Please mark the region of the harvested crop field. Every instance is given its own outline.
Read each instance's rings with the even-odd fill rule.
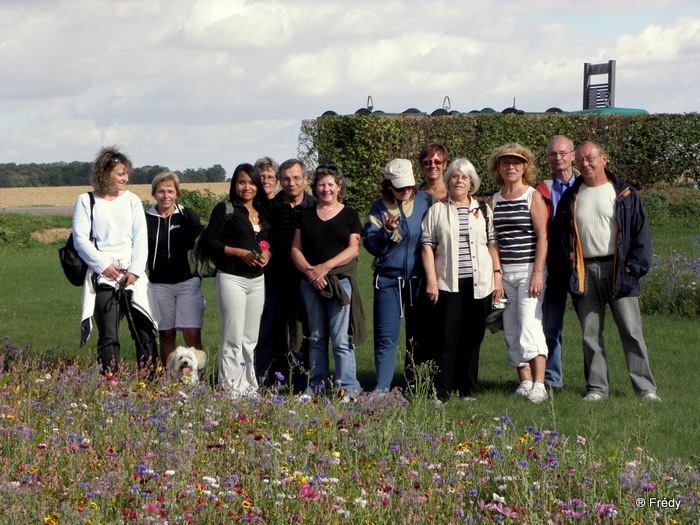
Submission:
[[[36,187],[14,188],[0,188],[0,208],[8,208],[42,206],[73,206],[77,196],[86,191],[92,190],[92,186],[64,186],[60,187]],[[180,185],[182,189],[201,191],[207,189],[216,195],[227,194],[231,185],[228,181],[219,183],[184,183]],[[150,183],[142,185],[128,185],[127,188],[144,200],[153,202]]]

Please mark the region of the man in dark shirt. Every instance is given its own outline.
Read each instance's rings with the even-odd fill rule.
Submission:
[[[302,344],[301,326],[298,320],[297,310],[301,304],[299,293],[299,287],[301,276],[291,259],[290,253],[295,231],[304,209],[314,206],[315,201],[305,190],[308,183],[308,174],[301,161],[291,158],[279,166],[278,177],[282,190],[271,200],[272,210],[273,234],[270,247],[272,258],[265,271],[266,289],[265,306],[261,322],[258,343],[255,350],[255,367],[259,385],[277,384],[276,372],[283,373],[286,382],[291,363],[297,369],[297,365],[305,363],[303,347],[308,344]],[[303,390],[304,386],[297,384],[297,388]]]

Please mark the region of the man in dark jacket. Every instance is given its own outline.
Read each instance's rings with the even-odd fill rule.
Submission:
[[[257,345],[255,351],[255,366],[258,383],[262,386],[266,383],[276,384],[280,380],[274,373],[290,371],[290,360],[297,372],[294,379],[296,388],[305,389],[301,384],[306,378],[303,373],[298,373],[299,367],[305,365],[308,342],[302,339],[302,328],[298,320],[301,302],[299,288],[301,276],[291,259],[290,253],[296,227],[304,209],[315,206],[315,201],[305,190],[308,180],[308,175],[302,162],[297,159],[289,159],[279,166],[278,177],[282,190],[271,200],[273,227],[273,236],[271,242],[271,251],[274,255],[265,273],[266,296]]]
[[[545,380],[546,385],[559,388],[563,387],[562,358],[562,332],[568,289],[566,282],[568,276],[564,267],[555,263],[556,253],[556,247],[550,243],[548,250],[547,271],[547,281],[542,308],[543,312],[543,326],[549,352],[546,363]],[[548,147],[548,160],[553,172],[535,188],[541,193],[546,203],[550,221],[554,219],[558,205],[565,191],[572,185],[579,174],[572,166],[574,158],[574,144],[567,136],[554,136],[551,140]]]
[[[652,401],[661,401],[656,394],[656,385],[649,366],[647,351],[642,332],[642,323],[638,300],[640,293],[639,279],[649,271],[652,255],[650,230],[639,196],[631,186],[619,180],[606,170],[607,156],[599,144],[590,141],[580,144],[576,151],[575,158],[581,175],[563,196],[558,206],[551,239],[559,248],[562,264],[566,264],[570,272],[569,288],[581,326],[587,394],[583,400],[597,401],[609,396],[609,379],[603,333],[606,302],[610,307],[619,331],[631,381],[636,394]]]

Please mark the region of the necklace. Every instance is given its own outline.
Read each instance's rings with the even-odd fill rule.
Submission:
[[[337,203],[336,205],[330,208],[328,208],[318,207],[319,211],[331,211],[338,208],[341,204],[342,203]]]

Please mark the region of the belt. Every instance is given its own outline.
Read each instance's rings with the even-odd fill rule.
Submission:
[[[614,260],[614,255],[607,255],[609,256],[597,257],[584,257],[584,262],[599,262],[597,263],[605,262],[609,262]]]

